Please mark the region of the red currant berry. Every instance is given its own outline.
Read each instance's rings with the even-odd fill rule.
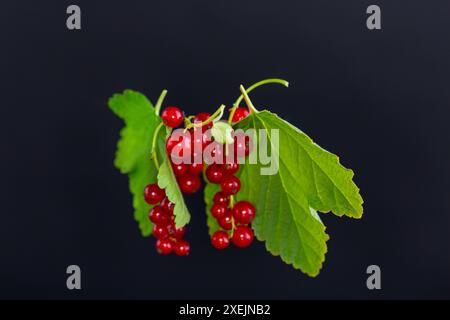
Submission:
[[[218,164],[212,164],[208,166],[205,173],[207,178],[209,182],[214,183],[221,183],[224,175],[223,166]]]
[[[177,107],[170,106],[170,107],[165,108],[162,112],[161,117],[165,125],[169,127],[173,128],[177,127],[181,125],[183,121],[183,114],[182,110]]]
[[[194,150],[203,151],[206,147],[207,145],[211,143],[211,140],[207,134],[202,132],[199,128],[195,128],[194,130],[190,131],[191,137],[191,144],[192,142],[191,149]]]
[[[173,213],[174,204],[166,197],[161,201],[160,205],[168,214],[172,215]]]
[[[193,163],[188,166],[188,173],[193,175],[197,175],[202,173],[203,169],[203,163]]]
[[[255,208],[250,202],[246,201],[238,201],[234,206],[232,210],[232,212],[233,216],[238,223],[243,224],[248,224],[252,222],[256,215],[256,210]]]
[[[157,205],[150,210],[149,217],[150,221],[155,224],[160,225],[165,225],[170,221],[170,217],[164,210],[161,206]]]
[[[213,235],[211,239],[211,242],[214,248],[219,249],[224,249],[228,247],[230,243],[229,237],[226,231],[216,231]]]
[[[179,185],[182,192],[187,194],[191,194],[196,192],[200,189],[201,185],[201,181],[198,175],[186,175],[179,178]]]
[[[144,192],[144,197],[145,201],[149,204],[156,204],[160,202],[165,196],[165,191],[162,189],[156,184],[150,184],[145,187]]]
[[[188,170],[188,166],[186,164],[182,163],[178,164],[172,164],[172,168],[175,175],[178,176],[182,176],[186,174]]]
[[[236,162],[232,162],[234,163],[228,163],[224,164],[223,168],[225,173],[228,174],[232,175],[236,173],[239,169],[240,168],[240,164]]]
[[[181,240],[174,245],[174,250],[176,255],[179,256],[186,256],[189,254],[190,250],[190,246],[188,242],[184,240]]]
[[[234,143],[230,145],[234,148],[234,154],[236,158],[241,158],[249,155],[252,149],[252,139],[247,135],[241,132],[237,132],[234,136]]]
[[[237,108],[236,109],[234,115],[233,113],[232,123],[237,122],[245,118],[249,115],[249,112],[247,108],[239,107]]]
[[[163,255],[167,255],[171,253],[172,253],[173,249],[174,246],[172,241],[169,239],[159,239],[156,243],[156,248],[158,252],[159,253]]]
[[[174,220],[173,220],[169,222],[166,227],[167,230],[169,235],[172,236],[175,234],[176,230],[175,224]]]
[[[225,163],[226,158],[225,153],[225,145],[220,143],[216,141],[214,141],[209,144],[207,148],[204,152],[205,163],[209,164],[216,163],[221,164]]]
[[[174,238],[177,238],[175,239],[179,240],[183,239],[186,229],[185,225],[184,227],[181,227],[174,230],[173,234]]]
[[[221,184],[221,188],[223,192],[229,195],[233,195],[237,193],[240,189],[240,187],[241,187],[239,178],[236,177],[232,175],[227,175],[222,179]]]
[[[218,219],[218,222],[219,226],[225,230],[231,230],[232,228],[232,218],[231,214],[228,213]]]
[[[155,237],[158,239],[164,239],[168,237],[169,236],[169,232],[168,231],[167,226],[163,225],[155,225],[154,224],[152,233],[154,237]]]
[[[241,248],[248,247],[252,242],[254,238],[253,230],[250,228],[246,226],[237,226],[233,233],[232,240],[232,241],[234,245]]]
[[[201,112],[196,115],[193,120],[194,123],[200,123],[205,121],[211,116],[210,113],[205,112]],[[202,130],[203,128],[205,130],[210,128],[213,126],[213,122],[212,121],[207,124],[202,126]]]
[[[183,133],[179,132],[181,133],[172,134],[168,139],[166,143],[166,149],[170,159],[172,160],[177,159],[182,159],[186,151],[187,155],[191,155],[192,151],[191,147],[192,147],[191,137],[190,133]],[[176,147],[176,150],[172,150]]]
[[[220,191],[215,194],[213,199],[214,203],[216,203],[227,207],[229,205],[230,199],[228,195],[223,192]]]
[[[213,217],[217,219],[219,219],[223,217],[227,214],[228,210],[226,206],[220,204],[214,203],[211,208],[210,211]]]

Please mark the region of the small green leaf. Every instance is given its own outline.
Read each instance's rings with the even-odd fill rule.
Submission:
[[[211,133],[214,138],[214,140],[222,144],[230,144],[234,142],[232,134],[233,130],[233,129],[228,123],[221,121],[219,121],[214,123],[214,125],[211,130]]]
[[[121,94],[115,94],[109,99],[108,104],[111,110],[119,117],[124,120],[125,126],[121,131],[115,161],[115,166],[123,173],[128,174],[130,190],[133,196],[134,217],[138,222],[142,233],[145,237],[151,234],[152,225],[148,218],[148,212],[151,207],[144,201],[143,190],[147,184],[156,182],[157,170],[150,158],[152,138],[156,128],[161,122],[160,117],[156,115],[155,110],[152,105],[143,94],[130,90],[126,90]]]
[[[174,209],[175,223],[177,228],[181,227],[187,224],[190,220],[190,215],[188,210],[185,204],[183,196],[179,187],[171,166],[169,159],[165,155],[165,160],[161,165],[157,176],[158,182],[159,187],[165,189],[166,195],[170,201],[174,203]]]

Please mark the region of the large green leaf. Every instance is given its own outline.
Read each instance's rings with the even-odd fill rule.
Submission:
[[[115,165],[123,174],[128,174],[130,190],[133,196],[134,217],[138,221],[140,229],[143,235],[147,236],[151,234],[152,225],[148,218],[148,212],[151,207],[144,201],[143,190],[147,184],[156,182],[157,170],[150,158],[152,139],[156,128],[161,122],[160,117],[156,115],[154,107],[143,94],[130,90],[126,90],[121,94],[114,94],[109,100],[108,104],[111,110],[119,117],[124,120],[125,126],[121,131],[115,161]]]
[[[278,155],[276,148],[270,148],[272,156],[279,156],[279,171],[272,175],[261,175],[262,164],[247,164],[242,166],[238,174],[241,180],[242,187],[237,196],[237,200],[249,200],[256,206],[257,215],[252,225],[258,239],[266,242],[267,249],[274,255],[280,255],[281,259],[311,276],[316,276],[320,270],[327,250],[326,243],[328,236],[325,232],[325,228],[315,210],[326,212],[332,211],[339,216],[345,215],[360,218],[362,213],[362,199],[356,186],[352,180],[353,172],[340,165],[337,157],[314,144],[311,139],[298,129],[268,111],[262,111],[251,115],[237,124],[236,128],[247,129],[265,129],[272,144],[271,129],[278,129],[279,139]]]

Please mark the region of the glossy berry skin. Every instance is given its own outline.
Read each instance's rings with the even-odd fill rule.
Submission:
[[[224,176],[223,166],[218,164],[212,164],[208,166],[205,172],[207,178],[209,182],[219,184],[217,183],[221,183]]]
[[[181,163],[179,164],[172,164],[172,168],[175,175],[178,176],[182,176],[186,174],[189,168],[188,165],[184,164],[185,163]]]
[[[184,157],[185,151],[189,156],[192,152],[192,148],[191,150],[192,144],[191,137],[190,133],[181,134],[180,132],[180,134],[176,134],[172,135],[167,139],[166,144],[166,150],[171,160],[176,159],[180,159]],[[177,149],[175,151],[173,150],[177,145]],[[173,155],[172,151],[174,151]]]
[[[173,212],[174,204],[166,197],[164,197],[160,204],[160,205],[169,215],[173,214]]]
[[[197,175],[202,173],[204,165],[202,164],[204,163],[193,163],[188,166],[188,173],[192,175]]]
[[[225,153],[225,145],[221,144],[216,141],[212,141],[208,146],[208,150],[204,152],[205,163],[209,164],[218,163],[216,164],[221,164],[225,163],[226,158]]]
[[[246,226],[237,226],[233,233],[232,240],[232,241],[234,245],[240,248],[244,248],[249,246],[252,242],[254,238],[253,230],[250,228]]]
[[[152,233],[154,237],[155,237],[158,239],[163,239],[168,238],[169,234],[167,227],[168,226],[162,225],[155,225],[154,224]]]
[[[239,121],[245,118],[249,115],[249,112],[247,108],[239,107],[238,108],[237,107],[233,116],[232,121],[234,123]]]
[[[177,256],[186,256],[189,254],[190,250],[190,246],[188,242],[184,240],[182,240],[174,244],[174,251]]]
[[[197,192],[200,189],[201,185],[201,181],[198,175],[185,175],[181,177],[178,180],[180,188],[183,193],[190,194]]]
[[[230,243],[229,237],[226,231],[216,231],[213,235],[211,239],[211,242],[214,248],[219,249],[219,250],[224,249],[228,247]]]
[[[186,227],[184,226],[176,229],[174,229],[173,233],[173,237],[177,239],[178,240],[182,240],[184,236],[186,229]]]
[[[212,115],[209,113],[205,112],[201,112],[196,115],[193,120],[194,123],[200,123],[205,121]],[[213,122],[209,122],[208,124],[202,126],[202,128],[204,131],[211,128],[213,126]]]
[[[240,167],[240,164],[236,162],[232,162],[234,163],[227,163],[223,165],[223,171],[227,174],[231,175],[236,174]]]
[[[218,219],[218,223],[221,228],[225,230],[231,230],[232,228],[232,218],[231,214],[225,214],[225,215]]]
[[[219,219],[223,217],[227,214],[228,210],[226,206],[220,204],[214,203],[211,208],[210,211],[213,217],[217,219]]]
[[[239,178],[236,177],[232,175],[226,175],[222,180],[220,186],[221,184],[221,189],[225,194],[232,195],[236,194],[240,189],[240,187],[241,187]]]
[[[236,158],[246,157],[250,154],[252,145],[252,140],[249,136],[242,133],[236,133],[234,137],[234,143],[229,146],[234,148],[234,154]]]
[[[222,205],[226,207],[228,206],[230,201],[230,197],[226,194],[224,192],[220,191],[215,194],[213,199],[214,203]]]
[[[160,187],[156,184],[150,184],[145,187],[144,192],[144,197],[145,201],[149,204],[156,204],[162,201],[162,200],[165,196],[165,191],[159,188]]]
[[[206,147],[207,145],[211,143],[211,140],[207,134],[202,132],[200,128],[195,128],[194,130],[190,130],[191,138],[191,149],[193,150],[197,150],[202,152]]]
[[[169,221],[170,223],[170,217],[161,206],[157,205],[150,210],[149,214],[149,218],[152,223],[159,225],[166,225]]]
[[[171,253],[172,253],[173,249],[174,246],[172,241],[169,239],[159,239],[156,243],[156,248],[158,252],[159,253],[163,255],[167,255]]]
[[[172,128],[175,128],[181,125],[183,121],[184,116],[182,110],[177,107],[176,107],[171,106],[164,109],[161,114],[161,117],[165,125]]]
[[[246,201],[237,201],[239,202],[235,203],[232,209],[232,213],[237,223],[244,224],[248,224],[252,222],[256,215],[256,210],[255,208],[250,202]]]

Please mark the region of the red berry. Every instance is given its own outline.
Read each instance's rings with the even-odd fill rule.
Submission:
[[[234,115],[233,113],[232,123],[237,122],[245,118],[249,115],[249,112],[247,108],[239,107],[237,108],[236,109]]]
[[[170,106],[170,107],[165,108],[162,112],[161,117],[165,125],[169,127],[173,128],[177,127],[181,125],[183,121],[183,114],[182,110],[177,107]]]
[[[160,205],[167,213],[171,215],[173,212],[174,204],[166,197],[161,201]]]
[[[202,132],[199,128],[195,128],[195,129],[190,131],[191,137],[191,149],[194,150],[201,151],[201,152],[205,149],[207,145],[211,143],[211,140],[207,134]]]
[[[163,255],[167,255],[173,252],[173,242],[169,239],[159,239],[156,243],[156,248],[158,252],[159,253]]]
[[[172,168],[175,175],[178,176],[182,176],[187,173],[188,169],[188,166],[186,164],[182,163],[178,164],[172,164]]]
[[[173,133],[166,142],[166,149],[170,159],[173,160],[183,159],[184,154],[191,155],[192,151],[191,146],[192,148],[191,136],[189,132],[184,133],[181,131],[177,131],[177,133]],[[174,150],[175,146],[177,148]]]
[[[201,112],[196,115],[193,120],[194,123],[200,123],[205,121],[211,116],[210,113],[205,112]],[[207,124],[202,126],[202,130],[203,128],[205,130],[210,128],[213,126],[213,122],[212,121]]]
[[[186,175],[179,178],[179,185],[182,192],[188,194],[194,193],[198,191],[200,189],[201,185],[201,181],[198,175]]]
[[[234,163],[227,163],[223,165],[223,169],[226,174],[228,174],[232,175],[236,173],[239,169],[240,168],[240,164],[236,162],[232,162]]]
[[[175,223],[173,220],[169,222],[166,227],[167,230],[169,235],[171,236],[175,236],[174,235],[176,231]]]
[[[214,248],[219,249],[224,249],[228,247],[230,243],[229,237],[226,231],[216,231],[213,235],[211,239],[211,242]]]
[[[169,236],[169,232],[168,231],[167,226],[163,225],[155,225],[154,224],[152,233],[154,237],[155,237],[158,239],[164,239],[168,237]]]
[[[238,201],[234,206],[232,210],[232,213],[236,221],[241,224],[248,224],[252,222],[256,215],[256,210],[254,206],[249,202],[247,201]]]
[[[233,150],[235,158],[241,158],[249,155],[252,149],[252,140],[250,136],[246,135],[242,132],[236,132],[234,135],[234,143],[228,146],[232,146],[234,150]]]
[[[230,199],[228,195],[223,192],[220,191],[215,194],[213,199],[214,203],[220,204],[224,206],[228,206],[230,201]]]
[[[231,214],[228,213],[218,219],[218,222],[219,226],[225,230],[231,230],[232,228],[232,218]]]
[[[157,205],[150,210],[149,217],[150,221],[155,224],[160,225],[165,225],[170,221],[170,217],[164,210],[161,206]]]
[[[160,187],[156,184],[150,184],[145,187],[144,192],[144,198],[147,203],[152,204],[156,204],[160,202],[165,197],[165,193],[163,189],[159,188]]]
[[[221,188],[224,193],[229,195],[233,195],[237,193],[240,189],[240,179],[232,175],[227,175],[222,179],[221,184]]]
[[[232,241],[236,246],[241,248],[248,247],[252,242],[254,238],[253,230],[250,228],[246,226],[237,226],[233,233],[232,240]]]
[[[186,227],[182,227],[175,229],[173,233],[174,239],[175,237],[178,241],[179,240],[183,239],[186,229]]]
[[[181,240],[174,245],[174,250],[176,255],[179,256],[186,256],[189,254],[190,250],[190,246],[188,242],[184,240]]]
[[[206,173],[206,177],[210,183],[221,183],[224,175],[223,166],[218,164],[212,164],[208,166],[205,173]]]
[[[228,210],[226,206],[220,204],[214,203],[211,208],[210,211],[213,217],[217,219],[219,219],[223,217],[227,214]]]
[[[213,141],[208,145],[207,150],[204,151],[204,157],[205,163],[210,164],[216,163],[221,164],[225,163],[226,158],[225,153],[225,145],[220,143],[216,141]]]
[[[188,166],[188,173],[193,175],[197,175],[201,173],[202,173],[203,169],[203,163],[193,163]]]

